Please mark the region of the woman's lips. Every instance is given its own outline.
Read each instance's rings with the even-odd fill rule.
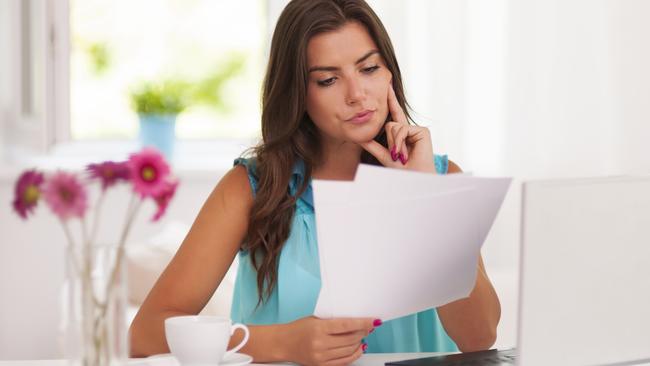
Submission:
[[[374,114],[374,111],[368,110],[363,112],[359,113],[352,118],[347,120],[347,122],[350,122],[355,124],[359,124],[364,123],[370,120]]]

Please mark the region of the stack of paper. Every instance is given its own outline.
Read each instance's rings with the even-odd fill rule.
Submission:
[[[321,318],[340,317],[375,317],[388,320],[436,307],[468,296],[475,284],[480,249],[488,234],[511,182],[511,178],[479,178],[465,174],[437,175],[361,164],[353,182],[316,180],[312,184],[315,210],[322,285],[314,315]]]

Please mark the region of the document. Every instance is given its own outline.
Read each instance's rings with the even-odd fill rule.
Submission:
[[[492,178],[474,177],[468,174],[437,175],[361,164],[353,181],[337,181],[313,180],[312,185],[315,210],[321,277],[321,288],[314,315],[321,318],[342,317],[376,317],[385,321],[443,305],[468,296],[475,283],[480,249],[488,234],[511,182],[511,178]]]

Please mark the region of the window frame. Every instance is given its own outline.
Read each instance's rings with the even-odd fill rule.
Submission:
[[[5,71],[9,80],[9,88],[14,91],[11,95],[8,105],[6,132],[6,141],[11,155],[42,154],[50,152],[56,143],[69,140],[69,129],[67,123],[69,112],[69,84],[65,79],[69,75],[68,56],[69,49],[68,32],[68,0],[9,0],[6,5],[12,21],[7,26],[10,36],[8,69]],[[25,83],[25,73],[30,73],[29,83]],[[27,110],[23,110],[26,103],[32,106]],[[26,95],[30,97],[31,101],[25,100]],[[30,39],[25,42],[26,36]]]

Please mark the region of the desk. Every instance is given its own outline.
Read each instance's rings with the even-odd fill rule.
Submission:
[[[444,354],[445,353],[386,353],[382,354],[365,354],[357,361],[352,365],[361,366],[382,366],[385,362],[399,360],[423,357],[427,357]],[[20,361],[0,361],[0,366],[68,366],[67,360],[22,360]],[[129,359],[126,366],[153,366],[153,362],[152,364],[147,363],[146,359]],[[253,363],[252,365],[294,365],[289,363],[257,364]]]

